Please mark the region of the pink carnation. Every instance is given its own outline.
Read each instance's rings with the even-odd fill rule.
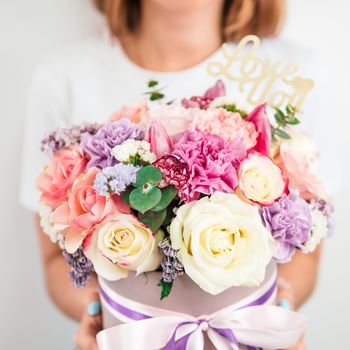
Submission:
[[[175,146],[175,150],[172,154],[185,162],[190,170],[189,191],[189,199],[198,199],[201,193],[206,195],[210,195],[217,191],[228,193],[233,193],[238,184],[237,173],[235,166],[244,158],[245,153],[241,146],[235,143],[226,144],[220,136],[198,131],[184,133]]]
[[[203,131],[207,133],[219,135],[226,143],[235,140],[241,142],[244,149],[248,150],[252,148],[256,145],[258,134],[253,123],[243,120],[239,113],[235,113],[229,112],[221,108],[209,110],[199,112],[194,116],[193,121],[189,127],[193,130]]]

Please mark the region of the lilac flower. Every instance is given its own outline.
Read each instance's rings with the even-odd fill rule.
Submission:
[[[115,165],[117,161],[110,152],[116,146],[128,139],[141,139],[143,136],[143,130],[126,118],[114,122],[110,122],[101,127],[95,135],[86,137],[83,140],[83,148],[91,157],[87,167],[94,167],[103,168]]]
[[[177,250],[173,249],[168,239],[167,238],[159,243],[159,247],[164,255],[164,257],[161,263],[162,273],[162,277],[163,281],[169,283],[176,279],[180,275],[184,274],[184,267],[178,258],[177,254]]]
[[[119,194],[126,190],[127,186],[136,181],[136,174],[139,168],[131,164],[127,164],[119,163],[112,167],[108,167],[103,169],[96,177],[94,183],[94,188],[99,194],[103,196],[107,196],[113,193]]]
[[[93,135],[97,132],[101,125],[94,123],[87,123],[81,126],[75,125],[68,127],[62,127],[58,128],[54,131],[47,135],[41,142],[41,150],[50,154],[62,148],[81,143],[80,142],[83,134]]]
[[[88,282],[89,282],[91,273],[94,271],[92,262],[84,255],[82,249],[78,249],[74,254],[70,254],[65,250],[63,250],[63,255],[68,265],[70,266],[71,270],[69,273],[70,278],[72,281],[74,286],[80,288],[85,287]]]
[[[312,220],[310,208],[306,201],[302,199],[297,191],[292,191],[288,196],[284,196],[277,202],[270,206],[261,208],[261,217],[266,227],[271,233],[278,245],[274,256],[277,261],[281,263],[285,263],[289,261],[294,254],[296,248],[300,248],[302,244],[308,240],[312,227]]]

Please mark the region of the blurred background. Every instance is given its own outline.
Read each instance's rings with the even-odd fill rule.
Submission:
[[[40,258],[31,214],[20,207],[17,199],[20,174],[22,127],[28,89],[35,66],[46,58],[47,54],[96,32],[102,26],[102,20],[87,0],[14,0],[8,1],[0,0],[0,114],[1,128],[0,147],[3,159],[0,175],[0,224],[0,268],[1,274],[0,303],[0,348],[8,350],[17,349],[44,350],[73,349],[72,338],[76,325],[59,313],[51,303],[45,292],[42,275]],[[335,86],[328,87],[336,91],[336,100],[328,102],[334,105],[334,114],[329,116],[332,122],[336,120],[341,124],[339,135],[330,135],[326,142],[332,142],[332,138],[340,138],[345,152],[344,180],[350,177],[350,142],[349,138],[350,124],[348,101],[350,74],[349,64],[350,60],[350,22],[347,17],[350,12],[350,2],[343,0],[289,0],[289,12],[282,35],[302,44],[313,48],[328,62],[324,69],[334,75]],[[319,284],[316,293],[302,310],[308,320],[307,338],[310,349],[315,350],[342,348],[350,349],[350,340],[348,332],[350,305],[350,291],[349,264],[350,236],[347,211],[349,206],[350,186],[345,182],[339,197],[335,198],[337,227],[336,234],[325,245]]]

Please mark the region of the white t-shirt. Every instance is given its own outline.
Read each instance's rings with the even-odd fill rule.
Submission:
[[[213,55],[194,67],[177,72],[153,72],[140,68],[129,60],[118,43],[112,40],[105,34],[84,41],[59,53],[37,68],[30,92],[28,110],[26,118],[20,198],[21,204],[29,210],[36,211],[38,207],[38,192],[35,187],[35,179],[48,161],[48,156],[40,152],[40,140],[48,133],[63,123],[100,122],[105,120],[120,107],[127,104],[134,104],[144,97],[143,93],[147,90],[146,83],[151,79],[158,80],[162,86],[166,86],[164,91],[169,100],[203,94],[206,89],[214,84],[217,79],[208,75],[206,68],[211,59],[220,60],[221,52],[217,51]],[[321,168],[330,190],[334,192],[340,181],[339,177],[336,139],[332,139],[335,134],[330,121],[332,109],[332,100],[329,96],[329,91],[321,86],[329,86],[324,76],[325,67],[315,65],[314,57],[311,52],[283,39],[270,39],[262,41],[260,52],[261,57],[269,57],[274,60],[281,58],[290,62],[300,63],[303,68],[303,75],[312,78],[316,81],[316,87],[309,96],[304,106],[303,129],[311,133],[320,146],[322,155]],[[231,82],[225,82],[229,95],[238,96],[238,88]]]

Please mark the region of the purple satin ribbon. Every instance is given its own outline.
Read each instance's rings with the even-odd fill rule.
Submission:
[[[174,332],[163,350],[186,350],[187,343],[190,337],[197,329],[184,336],[177,340],[176,339],[176,334],[179,329],[185,325],[190,324],[197,324],[199,328],[204,322],[208,324],[208,327],[218,333],[218,334],[232,343],[238,346],[239,344],[236,338],[232,329],[218,328],[211,327],[209,323],[210,320],[200,319],[201,320],[190,321],[184,322],[179,324],[174,331]],[[114,300],[100,287],[100,291],[101,295],[106,302],[112,308],[119,313],[135,321],[148,319],[153,317],[133,310],[125,307]],[[249,308],[248,307],[263,305],[268,301],[274,292],[277,286],[277,282],[274,282],[272,286],[261,296],[257,299],[237,309]],[[261,350],[263,349],[247,346],[247,350]]]

